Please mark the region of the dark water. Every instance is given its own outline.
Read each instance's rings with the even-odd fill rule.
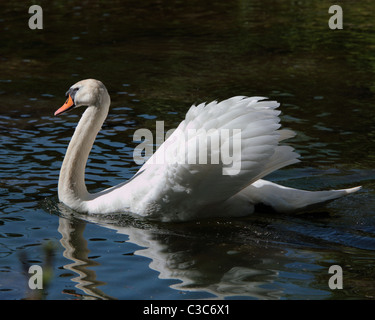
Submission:
[[[375,148],[375,58],[374,7],[372,1],[343,1],[344,30],[330,30],[328,25],[330,1],[266,1],[144,1],[42,1],[44,30],[28,29],[28,5],[2,1],[0,23],[0,126],[1,134],[0,165],[0,299],[18,299],[32,297],[51,299],[186,299],[199,298],[287,299],[374,299],[375,295]],[[132,160],[132,135],[137,128],[155,128],[155,120],[166,120],[167,129],[175,127],[191,104],[238,95],[263,95],[282,102],[282,123],[299,134],[289,142],[302,156],[302,163],[273,173],[269,179],[285,185],[312,190],[364,186],[360,192],[327,205],[319,213],[294,216],[258,214],[242,219],[200,221],[176,224],[151,223],[128,217],[81,216],[64,208],[57,202],[57,183],[60,166],[69,140],[80,115],[80,110],[57,118],[52,114],[65,100],[64,93],[75,81],[91,77],[103,80],[112,96],[112,108],[92,150],[87,168],[87,183],[90,191],[97,191],[129,179],[138,168]],[[28,289],[28,265],[40,265],[51,274],[42,295]],[[331,290],[328,285],[330,265],[340,265],[343,271],[343,289]]]

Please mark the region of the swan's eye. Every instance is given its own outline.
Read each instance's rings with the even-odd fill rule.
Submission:
[[[71,88],[66,92],[65,96],[68,97],[70,95],[73,99],[76,93],[80,88],[81,87],[77,87],[75,88]]]

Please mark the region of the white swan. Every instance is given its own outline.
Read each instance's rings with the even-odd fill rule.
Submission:
[[[87,79],[74,84],[66,94],[68,98],[65,104],[54,113],[58,115],[75,107],[87,106],[77,126],[70,142],[61,168],[58,186],[59,200],[69,207],[80,212],[93,213],[114,213],[127,212],[162,221],[181,221],[211,217],[245,216],[253,212],[257,204],[265,205],[278,212],[292,212],[335,199],[356,191],[361,187],[328,191],[306,191],[284,187],[261,179],[267,174],[285,166],[298,162],[297,155],[290,146],[279,145],[280,141],[295,136],[291,130],[280,130],[278,104],[274,101],[266,101],[261,97],[234,97],[219,103],[215,102],[191,107],[177,129],[168,139],[140,169],[132,179],[119,185],[94,194],[88,193],[85,184],[85,166],[94,141],[109,111],[110,97],[104,85],[99,80]],[[223,148],[234,144],[240,136],[241,148],[230,168],[237,168],[239,172],[231,175],[225,173],[229,166],[221,161],[217,164],[199,164],[198,153],[195,144],[200,139],[199,130],[193,136],[190,129],[214,130],[232,130],[232,136],[226,139],[221,139],[217,148],[208,150],[208,156],[214,158]],[[158,163],[153,160],[163,152],[166,161]],[[233,134],[234,129],[240,130],[240,135]]]

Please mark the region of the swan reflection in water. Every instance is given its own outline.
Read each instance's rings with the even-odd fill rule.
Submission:
[[[151,259],[149,267],[159,273],[159,279],[179,280],[170,287],[181,292],[189,292],[196,291],[211,294],[212,298],[243,297],[259,299],[278,299],[283,294],[279,287],[273,283],[278,278],[278,270],[281,264],[289,262],[283,250],[265,246],[263,242],[267,234],[261,234],[262,230],[253,226],[246,228],[235,226],[233,221],[210,220],[197,223],[175,223],[171,224],[143,222],[126,215],[97,216],[77,214],[62,204],[58,204],[61,215],[59,219],[59,226],[58,230],[62,236],[60,243],[65,249],[63,256],[73,262],[63,267],[77,274],[72,280],[77,283],[75,287],[81,290],[86,294],[83,298],[116,299],[122,297],[111,297],[105,293],[106,279],[99,279],[92,267],[97,267],[101,264],[89,258],[88,243],[83,234],[86,226],[86,222],[92,222],[96,224],[113,230],[127,237],[126,241],[137,245],[141,248],[133,254]],[[241,225],[241,220],[236,221]],[[119,274],[124,271],[118,270]]]

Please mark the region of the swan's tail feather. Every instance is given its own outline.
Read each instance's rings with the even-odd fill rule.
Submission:
[[[281,213],[288,213],[309,210],[326,203],[352,193],[356,192],[362,188],[360,186],[352,188],[336,190],[322,191],[309,191],[296,189],[283,186],[264,180],[259,180],[241,191],[239,195],[244,196],[255,206],[258,205],[263,205],[270,208],[274,211]]]

